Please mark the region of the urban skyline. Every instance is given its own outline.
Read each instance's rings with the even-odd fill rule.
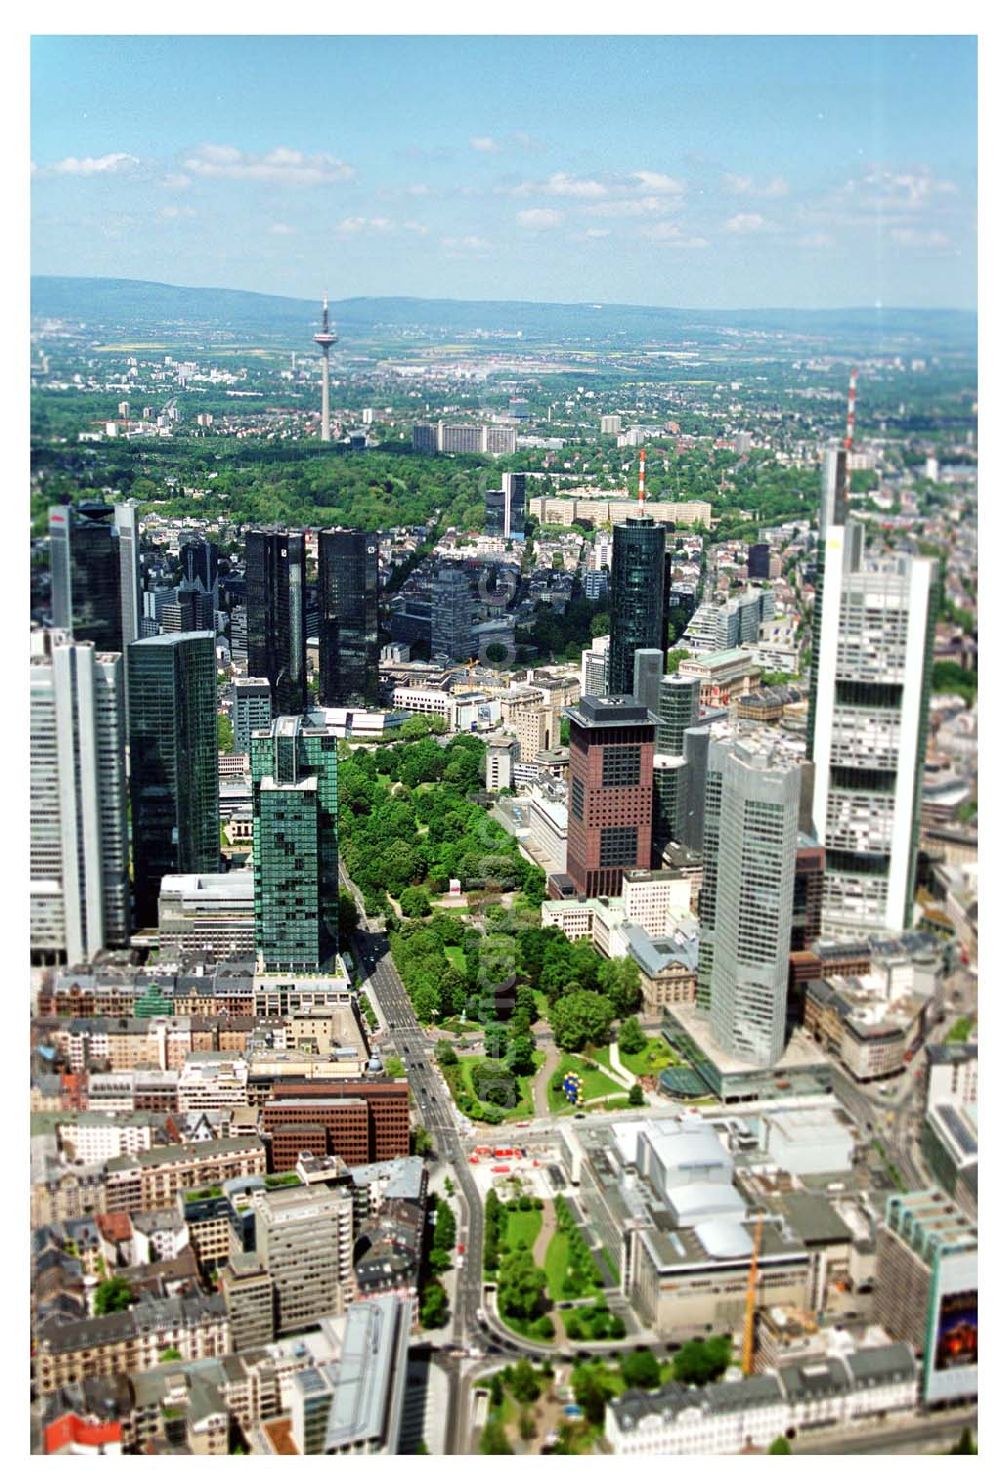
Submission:
[[[978,657],[978,365],[973,312],[878,308],[890,293],[972,298],[974,37],[39,38],[35,48],[35,265],[56,248],[72,275],[32,278],[29,550],[30,1450],[35,1455],[595,1458],[975,1454],[978,1446]],[[282,288],[285,297],[85,276],[113,256],[117,274],[139,265]],[[729,294],[819,303],[843,289],[838,253],[853,266],[856,310],[735,312]],[[476,292],[583,294],[578,304],[406,299],[414,284]],[[627,297],[707,302],[709,310],[614,306],[601,283]]]

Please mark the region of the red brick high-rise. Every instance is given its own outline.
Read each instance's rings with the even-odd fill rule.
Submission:
[[[602,698],[587,696],[565,713],[570,723],[570,752],[567,839],[567,872],[577,891],[588,897],[619,895],[624,869],[652,867],[653,763],[655,720],[633,696]]]

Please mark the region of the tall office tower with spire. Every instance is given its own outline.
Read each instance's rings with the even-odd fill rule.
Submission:
[[[377,535],[357,530],[336,528],[319,532],[319,610],[320,703],[327,706],[378,706],[379,697],[379,567]]]
[[[711,1036],[718,1047],[739,1060],[762,1066],[774,1065],[785,1049],[787,987],[800,807],[801,760],[778,735],[762,728],[750,735],[710,740],[707,766],[703,877],[699,908],[700,921],[698,1001],[708,1011]]]
[[[127,645],[140,637],[141,607],[141,586],[139,544],[138,508],[133,499],[114,505],[114,521],[118,536],[120,573],[122,638],[123,652]]]
[[[314,973],[331,968],[337,952],[339,892],[337,828],[337,737],[323,728],[309,727],[300,716],[281,716],[266,730],[250,737],[254,825],[253,847],[256,952],[264,971]]]
[[[33,961],[85,963],[103,948],[125,946],[129,931],[129,893],[123,669],[121,654],[97,652],[91,642],[76,642],[59,630],[32,633],[30,676],[30,941]]]
[[[175,633],[149,637],[128,646],[130,770],[135,911],[137,924],[144,927],[157,924],[160,881],[164,875],[216,873],[219,863],[219,801],[217,759],[217,695],[214,635],[210,633]]]
[[[268,678],[272,693],[273,714],[300,714],[306,709],[307,697],[305,658],[305,543],[303,534],[282,529],[252,530],[246,536],[246,581],[248,673]]]
[[[607,692],[609,696],[630,694],[634,676],[633,666],[636,649],[660,648],[663,642],[664,613],[665,530],[645,512],[645,456],[643,451],[640,462],[638,514],[613,527],[613,553],[610,583],[610,638]]]
[[[814,824],[817,841],[826,851],[822,915],[823,935],[845,937],[880,929],[903,930],[911,926],[918,844],[921,789],[925,757],[936,610],[937,562],[894,552],[869,557],[865,551],[865,532],[860,523],[849,520],[825,525],[821,607],[813,656],[815,679],[810,698],[809,753],[815,764]]]
[[[52,627],[70,633],[76,640],[93,642],[99,651],[123,652],[122,593],[119,532],[116,527],[114,506],[98,501],[87,501],[77,506],[57,505],[50,508],[49,515]]]
[[[328,299],[324,294],[322,313],[322,329],[313,338],[315,343],[320,347],[322,355],[322,395],[321,418],[321,440],[327,443],[331,441],[330,408],[329,357],[331,346],[337,342],[338,336],[331,329],[329,320]]]

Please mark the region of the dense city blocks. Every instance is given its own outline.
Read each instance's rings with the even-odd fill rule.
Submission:
[[[84,112],[57,160],[40,125],[33,182],[41,265],[32,283],[30,555],[30,1436],[33,1455],[222,1456],[676,1456],[974,1454],[978,1436],[978,411],[975,313],[940,265],[961,233],[969,184],[873,166],[830,196],[863,245],[874,201],[906,307],[862,307],[816,265],[830,224],[793,169],[806,116],[769,78],[784,141],[771,166],[742,166],[732,126],[759,148],[742,66],[712,86],[713,151],[729,163],[708,179],[698,105],[666,127],[681,56],[763,57],[751,38],[646,38],[662,146],[553,79],[575,154],[506,97],[493,99],[518,129],[486,135],[475,40],[513,87],[542,42],[562,41],[588,77],[593,39],[614,85],[621,38],[217,38],[144,38],[62,38],[93,110],[116,81],[134,101],[143,57],[176,80],[162,122],[189,112],[189,138],[156,162],[121,123],[121,152],[99,153]],[[326,98],[329,141],[301,150],[290,122],[258,153],[295,66],[344,66],[341,42],[378,87],[393,130],[341,79]],[[463,134],[421,131],[408,67],[393,94],[379,62],[425,46],[463,55]],[[914,57],[932,38],[783,38],[834,72],[808,106],[835,110],[840,42],[931,87]],[[136,279],[91,272],[106,263],[83,205],[73,253],[54,256],[50,216],[69,187],[87,195]],[[226,290],[169,287],[138,218],[155,179],[155,219],[182,281],[233,282]],[[385,245],[406,294],[432,257],[452,298],[382,294]],[[375,196],[353,113],[400,167]],[[199,69],[210,60],[235,142],[215,142]],[[37,110],[51,112],[57,37],[39,39]],[[193,253],[210,206],[226,201],[209,268]],[[828,133],[852,159],[857,128],[832,110]],[[629,307],[630,283],[692,307]],[[119,176],[133,183],[136,215],[121,216]],[[507,284],[509,236],[525,286],[508,292]]]

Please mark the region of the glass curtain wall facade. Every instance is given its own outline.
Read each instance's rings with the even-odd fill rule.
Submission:
[[[136,923],[146,927],[157,924],[160,881],[167,874],[215,873],[219,865],[219,814],[216,671],[213,633],[177,633],[151,637],[132,644],[128,650],[128,691],[134,891]]]
[[[273,714],[302,714],[307,704],[305,660],[305,551],[303,534],[284,530],[248,531],[246,542],[247,641],[248,670],[251,674],[266,677],[271,685]]]
[[[630,516],[613,530],[613,552],[610,585],[610,639],[608,673],[608,696],[630,695],[634,677],[634,656],[637,649],[660,648],[663,636],[664,597],[665,529],[649,516]]]
[[[379,698],[379,573],[377,536],[357,530],[337,529],[319,533],[319,585],[320,703],[325,706],[378,706]]]
[[[324,729],[308,727],[300,717],[278,717],[268,731],[251,736],[251,758],[254,822],[253,849],[254,867],[255,942],[258,959],[265,971],[310,973],[328,970],[334,965],[338,944],[339,885],[337,831],[337,737]]]
[[[94,500],[75,506],[53,506],[49,512],[49,521],[53,627],[66,631],[78,641],[91,641],[99,651],[123,652],[122,595],[119,532],[115,522],[115,507]]]

